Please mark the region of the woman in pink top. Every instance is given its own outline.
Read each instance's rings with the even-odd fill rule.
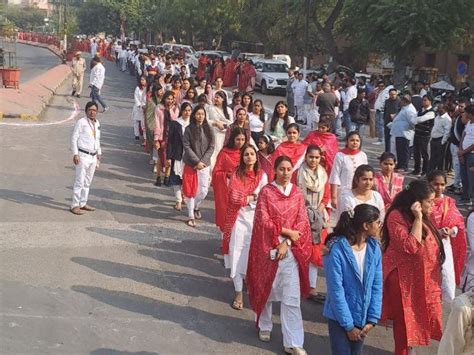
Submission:
[[[379,159],[381,171],[375,174],[375,188],[381,195],[383,199],[385,206],[385,210],[388,210],[394,198],[403,188],[404,176],[400,174],[393,172],[396,164],[396,159],[395,155],[389,152],[386,152],[381,155]]]

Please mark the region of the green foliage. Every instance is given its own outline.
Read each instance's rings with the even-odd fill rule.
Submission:
[[[7,5],[2,10],[4,16],[18,27],[25,30],[33,30],[35,27],[44,25],[44,19],[46,15],[45,11],[41,10],[36,7],[23,7],[11,5]]]
[[[97,0],[92,0],[84,3],[77,11],[78,32],[85,34],[93,34],[104,31],[107,33],[118,34],[119,28],[119,18],[117,13],[110,11],[110,8]]]

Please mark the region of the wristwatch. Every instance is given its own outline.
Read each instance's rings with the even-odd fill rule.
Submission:
[[[288,246],[292,246],[290,245],[292,244],[290,239],[286,239],[286,242]]]

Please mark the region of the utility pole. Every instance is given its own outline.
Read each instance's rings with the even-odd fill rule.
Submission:
[[[304,43],[304,57],[303,66],[304,78],[306,79],[307,67],[307,63],[309,52],[308,54],[309,37],[308,33],[309,23],[310,2],[310,0],[305,0],[305,14]]]

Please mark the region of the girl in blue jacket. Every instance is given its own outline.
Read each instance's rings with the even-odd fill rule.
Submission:
[[[357,355],[362,354],[363,343],[364,339],[380,318],[382,305],[382,262],[380,245],[377,239],[381,229],[380,212],[376,207],[366,204],[362,204],[349,211],[343,212],[333,232],[326,241],[326,254],[324,258],[324,267],[326,275],[327,293],[323,314],[328,320],[329,336],[333,355]]]

